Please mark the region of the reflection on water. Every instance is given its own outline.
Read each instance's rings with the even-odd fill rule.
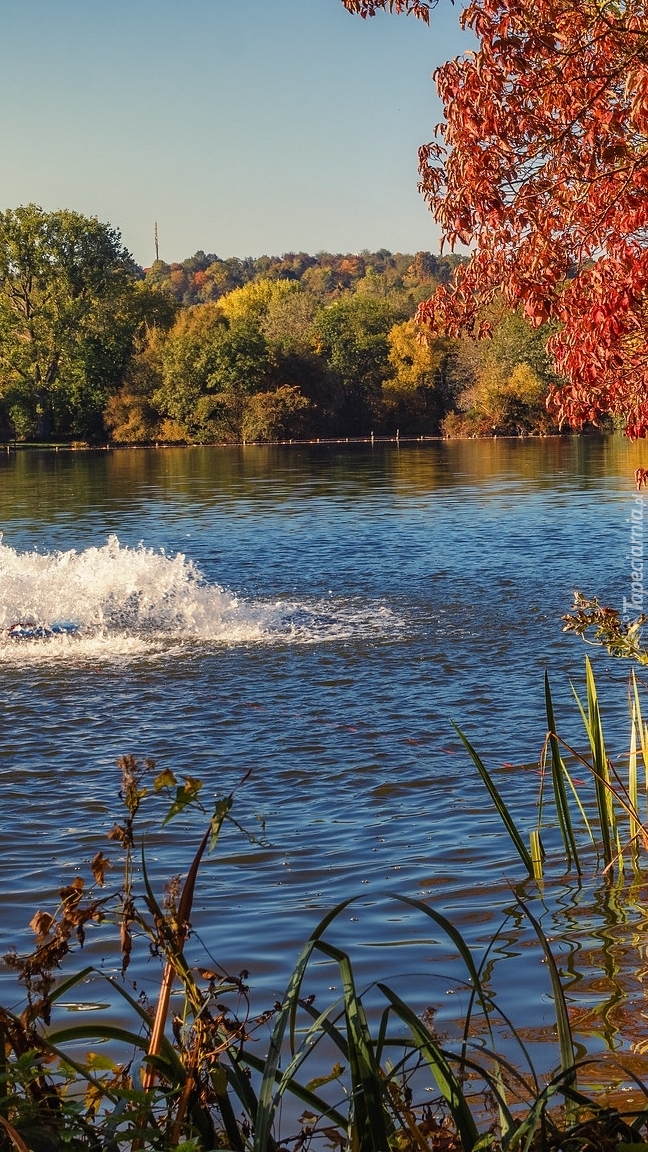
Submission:
[[[205,780],[205,796],[228,791],[251,769],[252,777],[237,794],[237,814],[246,826],[265,826],[269,847],[226,835],[216,860],[207,862],[194,920],[201,938],[227,969],[247,968],[261,1003],[278,998],[301,941],[330,906],[356,893],[359,902],[335,928],[336,939],[354,952],[360,982],[392,975],[421,1010],[434,1001],[438,1019],[450,1028],[462,978],[455,956],[413,909],[389,901],[397,891],[424,898],[447,914],[479,950],[505,915],[510,916],[488,962],[509,1011],[540,1044],[553,1026],[546,971],[511,889],[530,901],[552,940],[574,1001],[578,1031],[589,1050],[609,1046],[640,1057],[646,1046],[644,881],[628,877],[615,886],[586,877],[581,886],[560,876],[521,885],[517,861],[449,721],[456,720],[488,762],[516,818],[527,828],[536,821],[537,759],[544,737],[543,672],[550,667],[559,725],[568,741],[583,741],[568,682],[582,683],[583,649],[560,630],[574,587],[618,606],[627,593],[628,515],[635,497],[631,478],[646,450],[621,439],[558,439],[401,445],[6,454],[0,455],[0,753],[2,757],[2,947],[29,939],[24,926],[59,883],[94,855],[114,821],[119,781],[115,758],[128,751]],[[596,663],[610,748],[618,752],[627,740],[626,669],[599,652]],[[155,882],[186,867],[198,829],[172,825],[148,843]],[[8,630],[19,622],[44,630],[43,635],[12,640]],[[105,938],[89,943],[90,960],[107,963]],[[135,975],[143,988],[155,981],[145,962]],[[100,987],[89,990],[88,1003],[105,999]]]
[[[117,507],[134,512],[150,502],[186,513],[186,504],[218,504],[225,500],[237,501],[244,516],[248,501],[282,507],[303,496],[348,502],[377,495],[426,499],[439,490],[458,498],[470,493],[484,499],[548,489],[577,496],[579,490],[598,488],[623,490],[635,468],[646,463],[646,446],[620,437],[592,438],[555,437],[536,441],[500,438],[478,442],[462,440],[419,445],[334,446],[293,445],[290,449],[273,446],[85,452],[0,453],[0,523],[21,521],[34,524],[107,513]]]

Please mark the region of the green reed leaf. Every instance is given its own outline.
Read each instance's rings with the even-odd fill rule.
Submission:
[[[545,669],[545,701],[551,759],[552,783],[556,808],[568,869],[573,861],[579,876],[582,872],[570,812],[565,783],[566,769],[561,756],[558,740],[556,735],[557,729],[548,673]]]
[[[574,1084],[576,1062],[572,1032],[561,978],[546,936],[539,922],[534,916],[526,904],[518,898],[518,903],[531,924],[541,945],[547,964],[553,992],[561,1067],[565,1085]],[[574,1114],[569,1100],[565,1100],[568,1114]]]
[[[49,998],[52,1003],[56,1002],[79,983],[86,979],[86,977],[92,973],[98,971],[92,966],[88,966],[57,984],[55,988],[51,991]]]
[[[352,1117],[352,1147],[360,1152],[377,1152],[390,1146],[393,1129],[385,1103],[384,1080],[375,1058],[374,1048],[362,1002],[356,991],[351,961],[346,953],[320,939],[317,946],[318,950],[336,960],[342,979],[351,1083]]]
[[[323,1118],[329,1119],[341,1129],[345,1129],[347,1124],[347,1118],[334,1107],[308,1087],[303,1085],[292,1076],[286,1082],[280,1094],[288,1093],[301,1101],[313,1112]],[[261,1073],[265,1071],[266,1061],[245,1049],[241,1056],[242,1062],[248,1065],[256,1071]],[[276,1084],[286,1079],[286,1074],[276,1073]],[[248,1114],[253,1115],[252,1110]]]
[[[515,823],[490,774],[472,745],[457,725],[453,722],[454,727],[476,766],[496,808],[521,859],[531,876],[534,874],[533,863],[529,852]]]
[[[597,691],[591,661],[586,656],[587,717],[585,725],[592,754],[597,805],[605,865],[609,867],[612,863],[612,842],[616,837],[616,821],[611,793],[608,763]]]
[[[295,1020],[306,970],[316,944],[333,920],[353,901],[351,897],[335,906],[319,923],[303,947],[291,975],[281,1008],[277,1015],[259,1089],[257,1115],[254,1134],[253,1152],[267,1152],[271,1139],[271,1130],[274,1117],[284,1088],[277,1092],[276,1082],[286,1028],[290,1025],[290,1036],[291,1050],[294,1051],[294,1036]]]
[[[67,1043],[76,1044],[85,1040],[103,1041],[114,1040],[122,1043],[133,1049],[147,1052],[149,1040],[147,1035],[142,1035],[102,1021],[99,1022],[54,1029],[47,1034],[47,1044],[55,1049]],[[173,1046],[167,1039],[163,1037],[161,1054],[168,1068],[172,1072],[171,1079],[183,1084],[186,1077],[184,1068]]]
[[[633,670],[631,679],[639,739],[644,767],[644,790],[648,796],[648,726],[644,723],[642,713],[636,676]]]
[[[534,874],[534,879],[541,880],[543,877],[543,866],[544,854],[539,829],[535,828],[530,830],[530,852],[533,864]]]
[[[464,1152],[472,1152],[479,1138],[479,1132],[467,1100],[447,1058],[426,1027],[418,1017],[400,997],[385,984],[379,983],[378,988],[390,1003],[396,1014],[410,1030],[416,1047],[428,1064],[440,1092],[447,1105],[458,1132]]]

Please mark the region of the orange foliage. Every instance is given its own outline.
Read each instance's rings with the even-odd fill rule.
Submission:
[[[347,256],[340,261],[339,268],[340,273],[347,275],[353,279],[357,279],[364,275],[365,271],[365,260],[360,256]]]

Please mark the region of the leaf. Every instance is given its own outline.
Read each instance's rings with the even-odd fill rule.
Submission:
[[[68,902],[70,901],[75,902],[79,900],[85,885],[85,883],[82,877],[78,876],[73,881],[71,885],[64,887],[60,889],[60,896],[63,902]]]
[[[176,796],[163,822],[163,826],[170,822],[173,818],[189,806],[195,802],[203,786],[203,782],[188,775],[184,784],[177,787]]]
[[[579,875],[582,873],[570,812],[565,784],[566,769],[561,757],[556,731],[556,723],[548,673],[545,669],[545,701],[551,756],[552,779],[556,809],[568,866],[573,862]]]
[[[454,727],[476,766],[496,808],[523,863],[532,877],[534,874],[533,862],[519,831],[489,772],[473,747],[457,725],[453,723]]]
[[[55,921],[54,917],[47,912],[37,911],[28,925],[39,939],[39,943],[43,941],[48,934]]]
[[[217,802],[210,826],[209,853],[211,854],[215,848],[224,822],[228,816],[233,804],[233,794],[226,798]]]
[[[104,885],[105,872],[109,869],[113,867],[112,862],[99,851],[91,861],[91,867],[95,880],[100,886]]]
[[[316,1077],[308,1081],[306,1085],[307,1090],[312,1091],[338,1079],[345,1073],[346,1069],[338,1063],[334,1063],[330,1073],[322,1076]]]
[[[86,1056],[86,1060],[89,1067],[94,1070],[115,1072],[120,1069],[120,1065],[116,1064],[111,1058],[105,1055],[94,1052],[88,1052]]]
[[[154,790],[156,793],[160,791],[164,788],[172,787],[177,785],[177,780],[171,769],[164,769],[155,779],[153,785]]]

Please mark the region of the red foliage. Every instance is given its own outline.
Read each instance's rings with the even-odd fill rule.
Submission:
[[[430,10],[437,5],[438,0],[342,0],[343,5],[350,12],[359,14],[364,19],[375,16],[377,10],[387,10],[391,12],[412,14],[428,23]]]
[[[443,286],[420,308],[420,318],[436,332],[477,331],[485,307],[497,301],[522,310],[534,325],[556,320],[558,329],[550,344],[557,368],[568,381],[550,400],[554,412],[577,428],[607,412],[624,416],[629,436],[645,436],[648,430],[648,26],[647,0],[470,0],[460,19],[478,37],[478,50],[444,64],[435,76],[446,114],[435,141],[420,150],[422,189],[448,243],[469,245],[473,253],[452,287]],[[371,16],[375,7],[414,10],[413,3],[343,2],[349,8]]]

